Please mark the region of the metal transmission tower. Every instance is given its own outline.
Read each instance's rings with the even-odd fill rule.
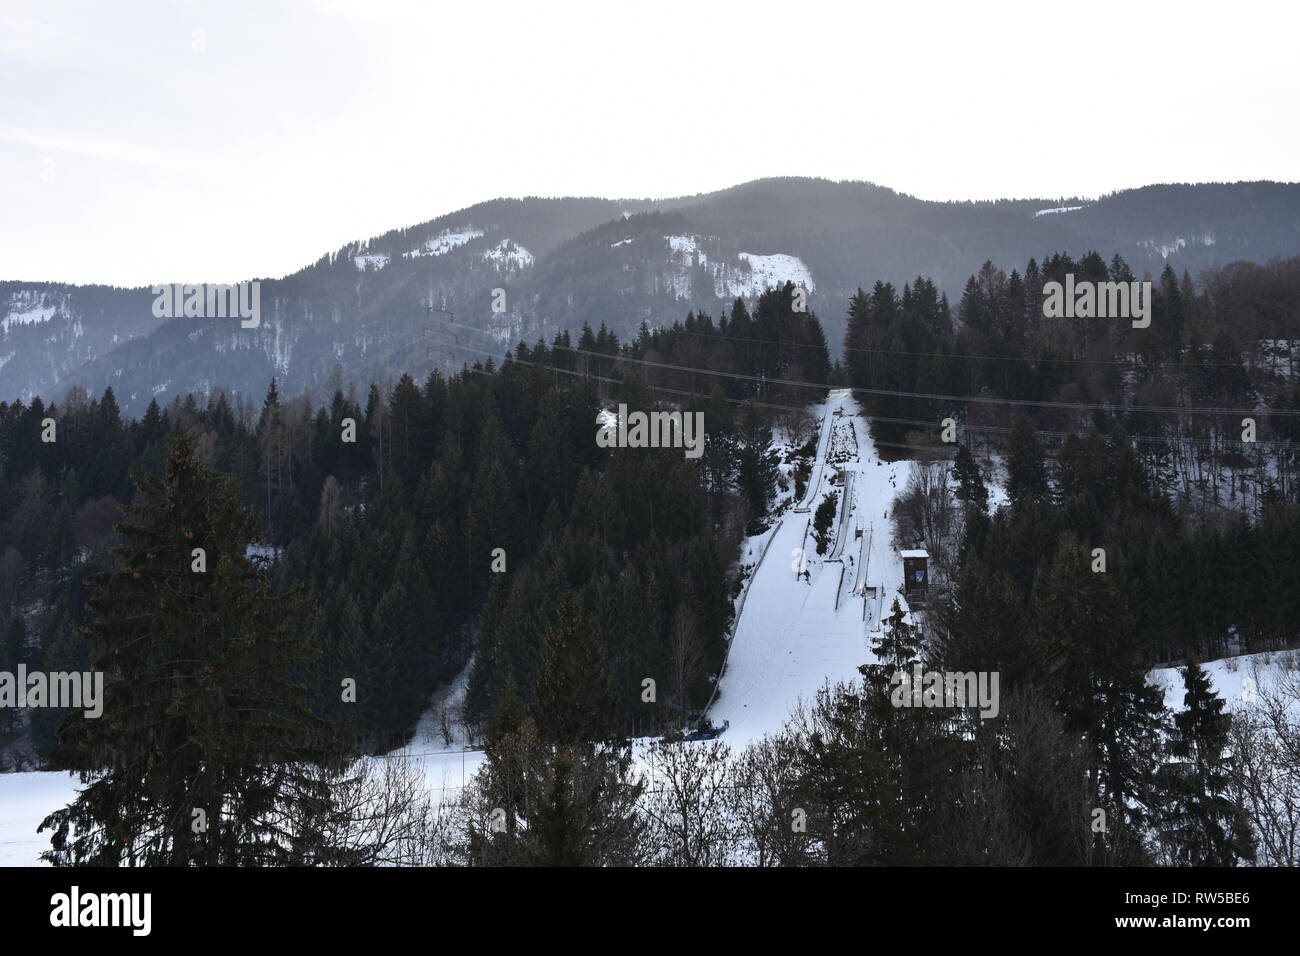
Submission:
[[[432,305],[432,296],[430,296],[430,303],[424,307],[426,312],[431,318],[435,312],[442,313],[450,317],[452,321],[446,324],[454,327],[455,312]],[[452,357],[450,350],[446,345],[429,345],[426,351],[426,356],[431,356],[436,348],[444,355],[450,365]],[[425,326],[425,333],[437,333],[446,329],[437,325]],[[454,332],[455,344],[459,346],[459,334]]]

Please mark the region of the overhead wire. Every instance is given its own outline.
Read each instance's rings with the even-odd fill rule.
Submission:
[[[921,400],[1047,408],[1078,411],[1135,412],[1161,414],[1223,416],[1232,415],[1256,416],[1300,417],[1300,409],[1276,409],[1143,405],[1119,405],[1112,403],[1078,402],[1015,399],[992,396],[968,396],[849,386],[852,393],[908,398]],[[771,379],[739,372],[699,368],[635,358],[624,355],[611,355],[571,346],[549,345],[548,349],[565,351],[589,356],[608,362],[620,362],[678,372],[718,377],[751,382],[825,391],[831,385],[786,379]],[[444,324],[487,334],[484,330],[449,322]],[[505,356],[511,355],[507,348]]]

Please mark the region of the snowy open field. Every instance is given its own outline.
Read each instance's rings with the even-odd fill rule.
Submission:
[[[1215,694],[1225,701],[1225,709],[1230,712],[1243,704],[1248,705],[1255,702],[1261,689],[1267,687],[1284,672],[1300,670],[1300,652],[1299,651],[1265,652],[1226,658],[1209,662],[1202,665],[1209,674]],[[1169,667],[1152,670],[1148,681],[1162,687],[1165,693],[1165,706],[1171,710],[1181,710],[1183,706],[1184,684],[1180,667]]]

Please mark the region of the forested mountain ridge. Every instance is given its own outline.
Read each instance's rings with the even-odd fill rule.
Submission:
[[[688,308],[720,315],[737,295],[753,300],[765,288],[791,280],[805,287],[835,353],[844,336],[844,305],[865,274],[899,284],[921,273],[955,301],[965,280],[985,261],[1019,262],[1061,251],[1078,257],[1095,248],[1120,253],[1137,276],[1159,274],[1166,264],[1191,273],[1245,259],[1260,263],[1300,252],[1300,185],[1267,182],[1149,186],[1100,198],[1021,200],[972,203],[923,201],[868,183],[782,178],[760,180],[717,192],[665,200],[545,199],[495,200],[342,247],[289,277],[262,280],[260,325],[249,329],[227,319],[158,319],[151,314],[151,290],[9,282],[0,286],[0,394],[10,399],[57,395],[76,383],[97,394],[111,384],[125,412],[141,414],[151,398],[224,388],[255,400],[273,375],[288,396],[307,390],[327,401],[337,365],[347,377],[366,382],[439,368],[446,372],[517,342],[604,324],[626,341],[644,322],[651,328],[676,322]],[[447,313],[458,323],[485,330],[481,336],[439,322]]]

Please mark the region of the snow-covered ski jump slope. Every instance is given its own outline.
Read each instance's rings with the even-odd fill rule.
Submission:
[[[882,463],[850,390],[832,390],[821,409],[822,423],[806,498],[781,517],[762,560],[754,569],[709,718],[714,724],[731,723],[725,738],[734,749],[781,728],[799,699],[810,703],[824,682],[859,679],[857,668],[872,659],[869,637],[878,626],[877,590],[884,594],[885,611],[903,582],[901,561],[890,545],[890,508],[907,475],[908,462]],[[839,493],[838,510],[826,556],[817,555],[807,519],[831,490]]]

